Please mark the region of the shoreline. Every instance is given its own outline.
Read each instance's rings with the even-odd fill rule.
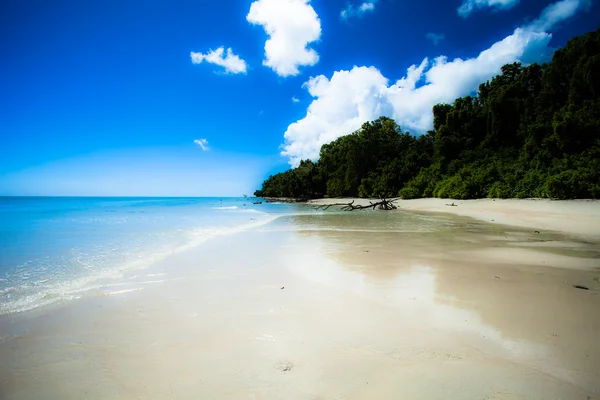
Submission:
[[[532,229],[536,231],[548,230],[586,237],[600,238],[600,200],[558,200],[536,199],[490,199],[456,200],[433,198],[423,198],[425,199],[404,200],[400,199],[394,202],[398,207],[398,211],[445,213],[472,218],[494,224],[499,224]],[[343,198],[334,199],[316,199],[308,201],[307,204],[316,206],[355,201],[355,204],[366,205],[375,199]]]
[[[9,399],[50,397],[89,398],[313,398],[384,399],[401,398],[493,398],[509,393],[518,398],[595,398],[600,392],[600,347],[596,346],[600,325],[598,286],[600,255],[596,241],[582,241],[565,234],[489,224],[478,220],[417,210],[406,213],[308,213],[273,221],[261,227],[222,236],[158,262],[137,279],[127,279],[127,286],[115,284],[111,295],[98,294],[44,312],[18,316],[17,334],[0,343],[0,372],[0,394]],[[574,285],[589,285],[590,291],[578,290]]]

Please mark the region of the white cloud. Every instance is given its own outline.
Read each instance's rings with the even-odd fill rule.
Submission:
[[[282,154],[289,157],[292,165],[297,165],[301,159],[310,158],[317,158],[321,145],[356,130],[364,122],[386,114],[389,110],[382,94],[387,86],[387,79],[383,77],[379,71],[373,67],[356,67],[350,71],[337,71],[330,80],[322,75],[309,79],[304,85],[315,99],[308,107],[306,117],[290,125],[285,133],[286,142]]]
[[[207,139],[196,139],[198,140],[194,140],[194,143],[200,147],[203,151],[208,151],[210,150]]]
[[[504,9],[508,9],[513,7],[517,5],[520,0],[463,0],[462,4],[457,10],[458,14],[464,18],[468,17],[471,13],[477,9],[485,8],[489,7],[497,10]]]
[[[221,47],[215,50],[212,50],[205,54],[198,52],[190,52],[192,63],[196,64],[200,64],[205,61],[209,63],[224,67],[227,73],[237,74],[241,73],[245,74],[247,70],[247,63],[238,56],[234,54],[231,48],[227,49],[226,56],[224,47]]]
[[[285,139],[282,155],[288,157],[291,165],[296,166],[303,158],[317,159],[321,145],[357,130],[365,122],[383,116],[392,117],[406,130],[416,133],[422,133],[432,128],[432,107],[439,103],[452,103],[456,98],[468,95],[477,90],[479,84],[498,74],[503,65],[518,61],[526,63],[546,60],[552,51],[548,46],[552,34],[541,31],[540,27],[547,28],[574,15],[575,11],[587,4],[585,0],[564,0],[548,6],[538,19],[526,26],[517,28],[512,34],[497,42],[474,58],[448,60],[447,56],[439,56],[433,59],[425,58],[420,64],[409,67],[405,77],[391,84],[376,67],[356,66],[350,70],[335,71],[331,78],[321,75],[311,78],[303,85],[314,99],[309,106],[305,117],[289,125],[284,135]],[[579,7],[565,7],[572,2],[579,2]],[[571,13],[553,11],[570,9]]]
[[[300,101],[299,99],[294,96],[295,97],[291,97],[293,98],[291,99],[293,103],[299,103]]]
[[[375,1],[371,1],[369,2],[365,2],[360,5],[359,10],[360,12],[373,11],[374,11],[375,5]]]
[[[307,45],[320,39],[321,33],[321,26],[319,18],[313,7],[309,4],[310,0],[257,0],[252,3],[247,18],[248,22],[262,26],[269,37],[265,44],[265,59],[262,64],[271,68],[280,76],[285,77],[299,74],[299,67],[315,65],[319,60],[319,54]]]
[[[445,34],[438,34],[431,32],[426,34],[426,38],[432,41],[434,45],[438,46],[437,45],[440,41],[445,40]]]
[[[346,20],[352,17],[362,17],[365,13],[369,12],[373,12],[375,9],[375,5],[378,0],[369,0],[361,3],[360,5],[356,6],[354,4],[350,3],[347,4],[347,7],[340,12],[340,17],[345,20]]]
[[[591,5],[591,0],[563,0],[552,4],[545,8],[538,19],[529,24],[528,28],[534,30],[541,31],[549,29],[556,24],[572,17],[578,12],[583,11],[587,11]]]

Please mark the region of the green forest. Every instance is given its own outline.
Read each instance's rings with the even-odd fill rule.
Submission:
[[[394,120],[384,117],[365,123],[358,131],[321,146],[319,161],[303,160],[298,167],[269,177],[255,193],[256,197],[289,197],[301,199],[328,197],[395,197],[410,198],[433,197],[460,199],[485,198],[600,198],[600,29],[582,36],[571,39],[564,48],[556,51],[550,63],[525,66],[516,63],[503,66],[500,75],[480,85],[477,95],[455,99],[453,104],[438,104],[433,107],[433,130],[417,137],[403,131]]]

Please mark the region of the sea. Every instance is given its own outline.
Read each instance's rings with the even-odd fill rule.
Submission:
[[[133,271],[143,269],[172,254],[183,251],[216,237],[262,226],[282,216],[302,213],[302,206],[282,203],[268,203],[256,204],[249,198],[149,198],[65,197],[0,197],[0,315],[18,313],[77,298],[111,280],[116,280]]]

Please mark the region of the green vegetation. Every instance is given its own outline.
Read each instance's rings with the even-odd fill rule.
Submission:
[[[453,105],[439,104],[433,107],[434,130],[418,137],[405,133],[393,120],[383,117],[365,124],[358,131],[322,146],[318,162],[302,161],[298,167],[269,177],[255,195],[261,197],[292,197],[304,199],[322,197],[362,197],[399,196],[404,198],[435,197],[463,199],[488,197],[501,198],[600,198],[600,29],[580,37],[574,38],[563,49],[556,51],[550,64],[523,66],[518,63],[505,65],[500,76],[480,85],[478,95],[456,99]]]

